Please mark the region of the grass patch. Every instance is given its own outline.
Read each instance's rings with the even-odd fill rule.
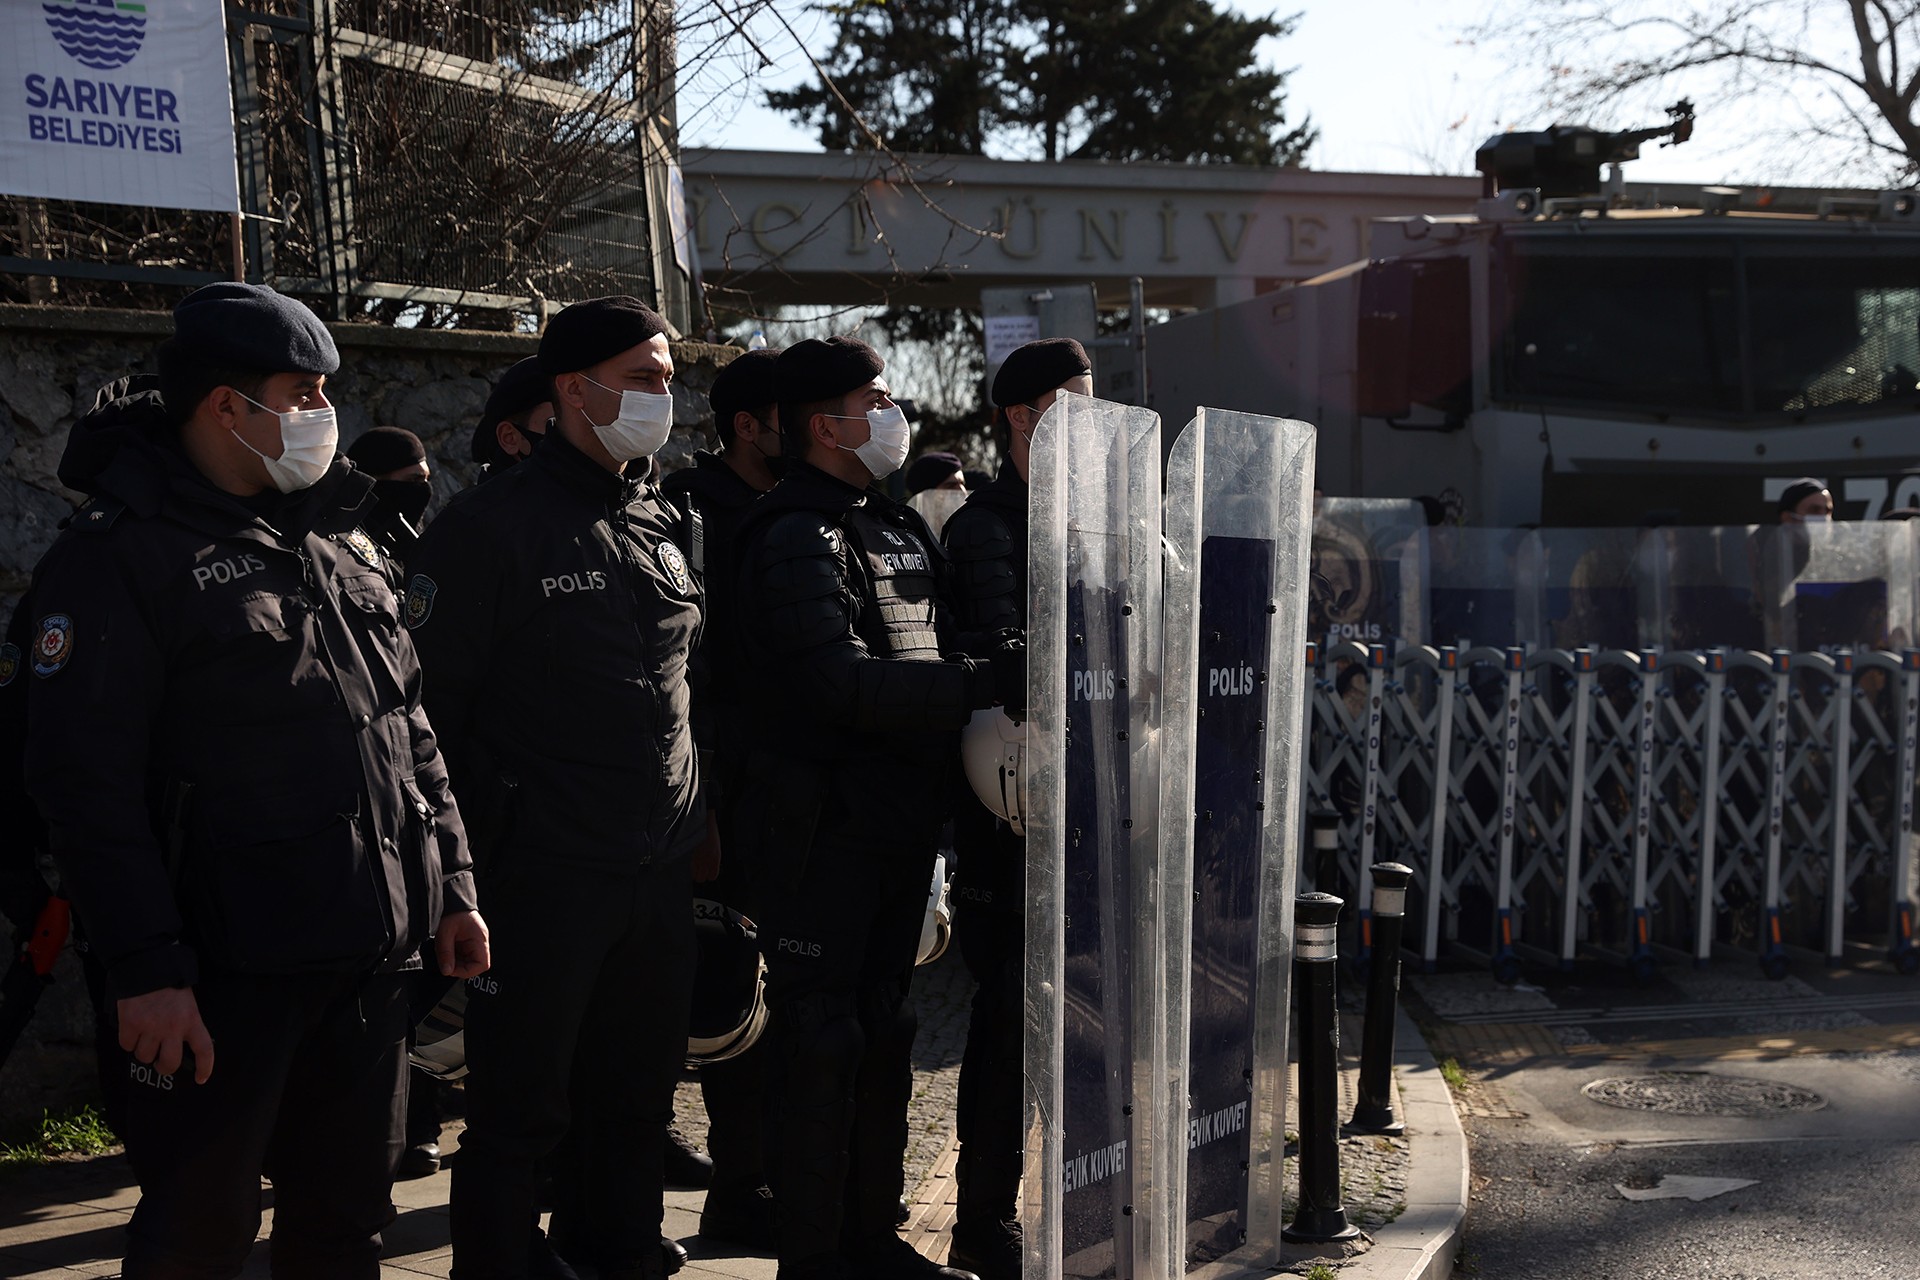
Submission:
[[[104,1154],[117,1146],[118,1140],[108,1127],[100,1109],[92,1105],[85,1105],[58,1114],[45,1112],[37,1130],[20,1143],[0,1146],[0,1168],[17,1168],[43,1165],[62,1156],[95,1156]]]
[[[1332,1267],[1324,1263],[1315,1263],[1305,1274],[1305,1280],[1337,1280],[1337,1273]]]
[[[1454,1057],[1447,1057],[1439,1062],[1438,1067],[1443,1079],[1451,1090],[1457,1093],[1463,1091],[1469,1083],[1469,1078],[1465,1070]]]

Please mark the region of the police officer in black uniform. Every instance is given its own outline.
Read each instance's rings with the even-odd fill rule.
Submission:
[[[389,556],[402,563],[418,541],[426,510],[432,499],[431,470],[423,443],[415,433],[400,426],[377,426],[361,434],[344,452],[349,461],[373,478],[377,506],[368,530]]]
[[[553,417],[550,380],[541,368],[538,356],[526,357],[509,368],[490,392],[469,444],[472,461],[485,467],[480,478],[496,475],[532,453],[535,441],[544,436]]]
[[[594,1122],[555,1171],[555,1245],[569,1260],[596,1264],[607,1279],[665,1275],[661,1245],[663,1141],[686,1044],[693,927],[688,855],[709,834],[689,722],[688,662],[701,628],[697,586],[675,534],[679,515],[652,486],[631,477],[666,440],[672,424],[672,364],[663,319],[635,299],[615,296],[572,305],[550,321],[538,356],[553,385],[554,423],[540,447],[506,472],[457,496],[430,526],[412,560],[406,619],[428,674],[428,706],[440,723],[456,790],[470,799],[481,885],[497,904],[494,969],[471,987],[466,1017],[467,1121],[452,1191],[453,1274],[461,1280],[526,1277],[537,1259],[529,1242],[538,1167],[570,1127],[569,1096]]]
[[[37,568],[32,595],[27,783],[46,818],[63,882],[106,966],[129,1082],[126,1141],[143,1194],[130,1226],[126,1277],[230,1277],[239,1274],[258,1230],[260,1173],[270,1159],[275,1183],[274,1275],[375,1279],[399,1133],[406,1007],[401,974],[433,933],[442,971],[471,977],[488,957],[458,813],[420,699],[421,677],[377,548],[362,526],[372,483],[336,456],[337,433],[323,383],[339,362],[331,337],[309,310],[264,288],[231,282],[199,289],[175,309],[175,336],[161,348],[160,390],[128,394],[74,426],[59,472],[64,484],[92,495]]]
[[[1017,1203],[1023,1158],[1022,1031],[1024,1015],[1024,841],[971,795],[963,800],[955,821],[957,942],[976,985],[960,1081],[956,1130],[961,1147],[956,1172],[958,1200],[949,1261],[989,1280],[1018,1280],[1022,1268]],[[995,480],[973,493],[945,525],[944,540],[953,571],[953,600],[963,629],[1026,628],[1029,449],[1036,421],[1062,390],[1091,395],[1091,368],[1083,347],[1073,339],[1048,339],[1024,345],[1009,355],[994,379],[992,394],[1004,458]]]
[[[695,881],[713,883],[701,892],[757,921],[760,915],[748,872],[753,853],[731,797],[750,788],[738,700],[739,674],[747,660],[735,638],[731,603],[736,540],[741,522],[761,494],[773,487],[782,459],[773,381],[778,350],[761,348],[736,356],[716,377],[709,395],[720,452],[697,451],[692,465],[666,477],[661,490],[699,521],[706,587],[703,648],[715,670],[702,683],[693,709],[707,796],[715,812],[725,858],[718,866],[695,866]],[[767,1183],[763,1118],[766,1050],[758,1043],[737,1057],[701,1066],[699,1078],[709,1121],[707,1140],[713,1163],[712,1183],[702,1209],[699,1232],[704,1240],[756,1248],[773,1247],[773,1207]]]
[[[915,1022],[905,1003],[941,828],[949,812],[957,775],[957,732],[974,709],[994,705],[998,687],[1024,686],[1024,652],[1014,646],[986,661],[956,656],[956,631],[941,599],[943,564],[922,518],[867,487],[902,465],[910,430],[889,394],[878,354],[856,339],[803,341],[780,354],[775,374],[788,475],[755,506],[740,539],[740,634],[754,654],[752,796],[759,809],[761,938],[768,962],[772,1154],[781,1280],[820,1276],[898,1277],[957,1276],[921,1257],[897,1235]]]

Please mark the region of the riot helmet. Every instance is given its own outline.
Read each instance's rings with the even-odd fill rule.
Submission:
[[[758,1039],[767,1025],[768,1011],[765,999],[765,964],[757,945],[757,931],[752,921],[738,911],[711,899],[697,898],[693,901],[696,959],[689,1022],[687,1064],[692,1067],[729,1060],[747,1051]]]
[[[1024,836],[1027,800],[1024,764],[1027,736],[1024,722],[1013,719],[1002,707],[976,710],[962,734],[963,763],[968,782],[986,808],[1007,822],[1016,835]]]

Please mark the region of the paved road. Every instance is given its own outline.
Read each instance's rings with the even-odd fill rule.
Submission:
[[[1459,1096],[1472,1151],[1473,1186],[1459,1275],[1494,1280],[1603,1280],[1668,1276],[1696,1280],[1864,1280],[1920,1277],[1920,983],[1875,968],[1835,970],[1804,964],[1784,982],[1770,982],[1736,960],[1699,970],[1675,964],[1645,987],[1604,966],[1584,965],[1572,975],[1534,973],[1516,989],[1499,988],[1481,969],[1412,978],[1413,1001],[1441,1056],[1456,1056],[1471,1078]],[[1645,1192],[1706,1191],[1689,1177],[1751,1182],[1704,1198],[1632,1198]],[[1601,1104],[1592,1093],[1626,1093],[1644,1105],[1626,1109]]]

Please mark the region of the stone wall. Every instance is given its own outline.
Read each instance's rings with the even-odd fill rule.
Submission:
[[[125,374],[155,370],[153,351],[172,329],[165,313],[0,305],[0,621],[10,615],[36,563],[81,495],[61,487],[54,474],[76,415],[92,405],[98,387]],[[438,505],[472,480],[477,469],[468,456],[470,435],[493,382],[515,361],[534,352],[538,340],[531,335],[395,329],[369,325],[332,325],[343,367],[328,383],[328,396],[338,407],[343,445],[374,425],[404,425],[428,445]],[[67,954],[27,1033],[0,1077],[0,1140],[40,1113],[89,1099],[94,1093],[90,1014],[77,963]],[[684,343],[674,345],[676,429],[661,458],[668,468],[684,465],[709,435],[710,415],[705,396],[715,373],[738,352],[733,348]]]

